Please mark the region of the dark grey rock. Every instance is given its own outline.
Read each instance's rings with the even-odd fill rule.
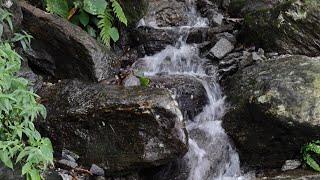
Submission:
[[[24,1],[19,1],[18,5],[22,8],[23,14],[23,22],[22,22],[24,29],[31,33],[35,38],[32,43],[32,47],[34,51],[39,51],[39,53],[34,55],[37,57],[33,59],[29,59],[29,61],[33,62],[34,67],[33,68],[44,73],[57,79],[79,78],[84,80],[97,81],[107,78],[112,77],[117,67],[112,67],[115,58],[113,53],[109,52],[94,39],[79,27],[72,24],[66,20],[45,12],[31,5]],[[37,65],[42,65],[44,61],[49,64],[42,67]]]
[[[76,168],[78,165],[76,162],[71,161],[64,159],[62,159],[57,162],[58,166],[64,169],[67,169],[68,170]]]
[[[138,27],[133,33],[134,39],[136,46],[139,46],[138,53],[139,51],[140,57],[144,57],[146,55],[152,55],[164,49],[165,49],[165,47],[169,45],[173,45],[176,41],[178,39],[179,35],[177,31],[173,29],[157,29],[149,27]]]
[[[62,158],[66,160],[68,160],[74,162],[75,162],[80,158],[78,154],[77,156],[77,154],[66,149],[63,149],[62,152]]]
[[[48,115],[46,121],[37,121],[38,128],[44,136],[50,137],[56,151],[60,151],[64,148],[76,153],[81,157],[77,163],[89,166],[94,163],[105,170],[106,174],[110,174],[121,171],[128,171],[137,169],[162,165],[184,155],[187,150],[187,137],[185,133],[182,115],[175,102],[172,98],[169,92],[165,89],[138,87],[109,86],[105,84],[100,84],[84,83],[76,81],[63,81],[49,87],[43,88],[38,94],[47,101],[43,103],[47,107]]]
[[[156,0],[149,0],[149,6],[148,11],[145,17],[144,18],[146,22],[151,22],[155,23],[155,25],[160,27],[177,26],[187,25],[188,21],[188,17],[186,12],[189,10],[185,1],[173,0],[160,0],[162,1]]]
[[[186,119],[192,120],[198,113],[202,112],[203,108],[208,102],[207,95],[206,91],[201,82],[201,81],[189,76],[184,75],[164,76],[155,76],[150,78],[151,82],[150,86],[163,87],[169,89],[175,97],[181,110],[183,110],[183,114]]]
[[[319,56],[320,54],[320,30],[320,2],[317,0],[304,1],[302,2],[298,0],[277,2],[278,0],[273,1],[259,0],[251,3],[255,4],[260,3],[267,5],[262,5],[262,8],[254,9],[249,13],[245,13],[244,25],[239,36],[243,43],[249,45],[253,44],[258,47],[261,47],[267,51],[275,51],[284,54],[297,54],[311,56]]]
[[[210,51],[209,54],[210,57],[215,57],[213,58],[221,59],[229,53],[234,49],[234,45],[228,40],[224,38],[221,38],[214,46]]]
[[[136,86],[140,86],[140,79],[133,75],[130,75],[124,79],[123,84],[125,87]]]
[[[234,142],[239,152],[240,158],[244,165],[256,168],[281,168],[285,161],[289,159],[297,159],[301,157],[300,150],[303,145],[313,140],[320,138],[319,132],[320,128],[320,107],[319,103],[320,75],[320,58],[310,58],[303,56],[289,56],[272,60],[256,63],[241,70],[232,76],[228,77],[224,82],[224,91],[231,106],[224,117],[223,126]]]

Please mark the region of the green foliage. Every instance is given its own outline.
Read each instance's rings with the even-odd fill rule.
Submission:
[[[68,14],[68,4],[66,0],[46,0],[46,4],[47,8],[46,8],[48,12],[53,12],[58,15],[62,17],[67,18]]]
[[[37,102],[38,96],[29,89],[29,85],[27,80],[16,76],[16,74],[20,68],[22,58],[13,49],[13,42],[20,42],[23,48],[26,49],[30,46],[31,36],[24,32],[22,34],[16,33],[11,40],[0,40],[0,161],[9,168],[13,169],[15,165],[22,166],[22,175],[25,175],[27,180],[41,180],[41,172],[47,168],[47,166],[53,163],[53,149],[50,140],[46,138],[42,138],[39,132],[35,128],[33,122],[38,115],[41,115],[44,119],[46,116],[46,111],[45,107]],[[8,23],[11,30],[13,30],[11,19],[7,18],[12,16],[4,9],[0,8],[1,23],[1,27],[4,27],[4,22]]]
[[[319,140],[310,143],[303,147],[302,150],[303,159],[306,163],[308,165],[313,169],[316,171],[320,172],[320,167],[318,163],[316,158],[319,158],[320,152],[320,142]]]
[[[79,0],[69,4],[67,8],[65,7],[67,1],[55,0],[46,0],[47,4],[47,10],[52,13],[56,14],[62,17],[67,18],[73,23],[78,25],[88,32],[91,36],[96,37],[96,29],[98,29],[99,33],[100,40],[109,48],[111,40],[115,42],[119,40],[119,33],[118,29],[114,25],[115,18],[116,19],[127,26],[127,19],[120,4],[117,0]]]
[[[139,78],[141,86],[146,87],[148,87],[150,83],[150,79],[146,77],[142,76],[139,77]]]

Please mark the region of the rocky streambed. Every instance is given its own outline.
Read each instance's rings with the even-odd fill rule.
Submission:
[[[301,1],[259,0],[152,0],[148,1],[136,0],[124,7],[130,23],[129,28],[120,28],[122,36],[119,42],[113,45],[113,51],[107,50],[80,28],[56,16],[43,12],[43,3],[29,0],[16,2],[10,9],[14,16],[15,27],[22,28],[33,35],[32,50],[21,54],[26,61],[19,75],[28,78],[33,84],[32,86],[41,97],[41,102],[47,107],[48,115],[46,120],[37,119],[37,125],[42,135],[50,138],[54,145],[56,164],[46,175],[47,179],[134,179],[138,180],[151,179],[201,180],[222,179],[296,179],[303,178],[316,179],[320,177],[302,164],[300,150],[303,145],[320,137],[320,105],[319,96],[320,82],[320,36],[319,11],[320,3],[316,0]],[[0,167],[0,179],[22,179],[17,173]],[[148,87],[143,86],[138,79],[142,74],[150,80]]]

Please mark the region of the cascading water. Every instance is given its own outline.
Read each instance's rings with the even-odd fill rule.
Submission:
[[[225,108],[224,98],[219,86],[216,81],[217,74],[208,74],[206,68],[207,60],[199,57],[199,50],[196,44],[187,44],[185,39],[188,33],[188,29],[196,27],[203,27],[207,26],[207,19],[198,16],[194,6],[194,1],[189,0],[188,2],[190,13],[188,13],[189,21],[188,26],[178,27],[174,27],[181,35],[174,46],[168,46],[160,52],[152,56],[147,56],[142,59],[144,67],[144,76],[153,76],[158,74],[181,75],[191,76],[201,82],[206,90],[209,102],[202,112],[193,119],[186,122],[187,128],[189,135],[189,150],[182,161],[187,164],[188,178],[190,180],[234,179],[248,179],[241,176],[239,157],[237,153],[230,143],[229,139],[221,125],[221,119],[224,114]],[[151,26],[154,28],[161,28],[166,29],[172,27],[157,27],[153,18],[152,22],[142,21],[141,25]]]

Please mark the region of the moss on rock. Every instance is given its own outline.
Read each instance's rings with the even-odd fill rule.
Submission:
[[[240,152],[240,157],[243,163],[251,167],[260,168],[280,168],[285,160],[299,158],[300,154],[300,148],[306,143],[316,139],[320,138],[320,58],[309,58],[305,56],[289,56],[291,57],[282,58],[255,65],[244,69],[228,79],[225,89],[229,101],[232,106],[225,116],[223,125],[229,135],[231,136]]]

